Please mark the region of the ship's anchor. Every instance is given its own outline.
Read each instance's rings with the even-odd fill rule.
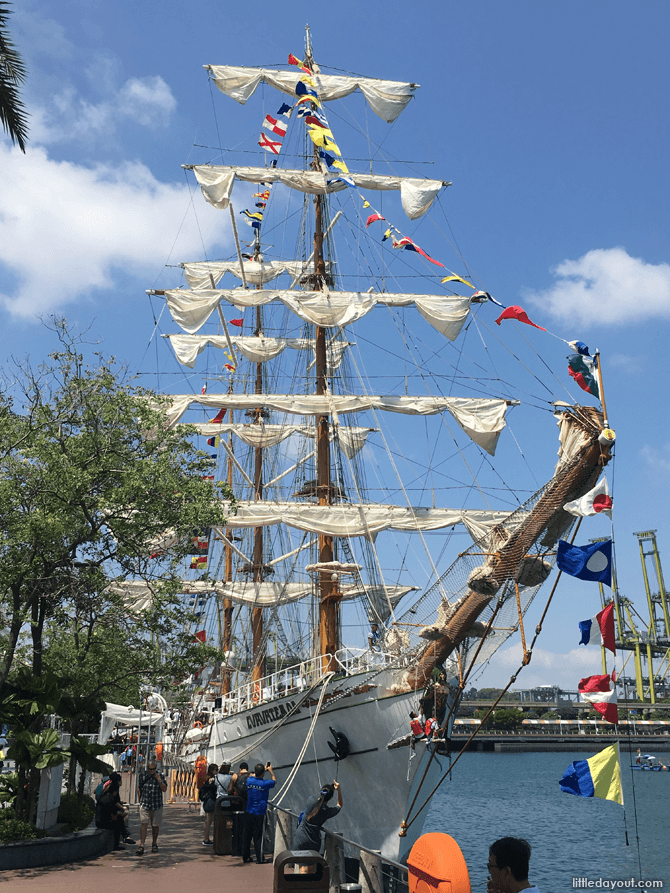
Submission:
[[[327,742],[334,755],[335,762],[345,759],[350,753],[350,747],[348,739],[344,734],[337,731],[331,727],[329,727],[331,733],[334,739],[334,743],[330,741]]]

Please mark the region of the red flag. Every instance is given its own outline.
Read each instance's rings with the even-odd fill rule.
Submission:
[[[211,420],[210,420],[209,424],[219,424],[223,422],[227,409],[223,408],[224,409],[220,409],[216,416]]]
[[[224,367],[230,371],[235,371],[235,369],[236,367],[230,364],[226,363],[225,365],[224,363]]]
[[[203,630],[202,631],[196,632],[194,637],[203,644],[206,643],[206,632],[207,631]]]
[[[614,618],[614,607],[613,602],[595,615],[601,632],[602,640],[604,647],[615,653],[616,649]],[[614,682],[614,673],[612,677]]]
[[[580,680],[578,688],[583,700],[591,704],[603,716],[606,721],[614,724],[618,723],[617,695],[616,688],[610,689],[610,675],[594,675]]]
[[[418,253],[434,264],[439,266],[444,267],[444,264],[432,258],[422,249],[408,237],[404,237],[399,240],[392,237],[393,248],[396,249],[401,248],[413,251]]]
[[[287,129],[287,124],[278,120],[269,114],[267,114],[265,118],[262,126],[279,136],[285,137]]]
[[[385,219],[383,216],[377,213],[374,213],[368,217],[366,224],[366,228],[370,226],[372,222],[380,221],[384,221]]]
[[[293,54],[289,54],[288,59],[288,64],[296,66],[300,68],[305,72],[309,74],[312,74],[311,70],[305,66],[302,61],[296,58]]]
[[[234,319],[229,321],[231,325],[237,326],[238,327],[242,327],[244,322],[242,318],[238,318],[240,319]]]
[[[202,387],[201,392],[202,394],[206,394],[207,388],[207,383],[205,383]]]
[[[537,328],[543,331],[546,331],[546,329],[532,322],[527,315],[523,308],[515,305],[507,308],[502,312],[498,319],[496,319],[496,324],[500,325],[503,319],[515,319],[520,322],[524,323]]]

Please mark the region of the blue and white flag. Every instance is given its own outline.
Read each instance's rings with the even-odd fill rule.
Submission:
[[[612,602],[590,619],[579,622],[579,626],[581,637],[579,644],[590,645],[588,644],[602,645],[614,653],[616,652],[615,626],[614,623],[614,606]]]
[[[612,540],[593,543],[585,546],[570,545],[567,541],[559,540],[556,563],[560,570],[581,580],[603,583],[611,587],[612,546]]]

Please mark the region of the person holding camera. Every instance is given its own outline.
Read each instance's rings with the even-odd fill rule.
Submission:
[[[276,785],[276,778],[269,760],[265,766],[261,763],[256,764],[253,775],[248,776],[247,785],[247,800],[244,825],[242,853],[243,863],[251,862],[250,849],[251,839],[253,839],[257,864],[264,864],[262,848],[264,822],[270,790]],[[264,779],[265,771],[269,773],[271,779]]]

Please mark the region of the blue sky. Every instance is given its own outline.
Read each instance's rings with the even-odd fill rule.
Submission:
[[[312,27],[317,61],[344,70],[422,84],[417,97],[390,133],[396,158],[433,162],[416,171],[454,181],[445,198],[458,246],[482,285],[506,304],[522,304],[536,322],[565,338],[578,338],[602,350],[609,421],[617,432],[617,460],[608,475],[615,500],[614,530],[620,591],[637,602],[644,596],[635,530],[657,529],[662,558],[670,555],[669,509],[670,449],[666,368],[670,330],[670,264],[667,156],[669,63],[666,45],[670,14],[666,3],[578,2],[453,2],[420,4],[411,14],[389,5],[346,2],[312,11],[295,2],[213,7],[196,12],[175,2],[28,1],[16,4],[11,29],[30,72],[23,95],[32,117],[31,141],[24,157],[0,134],[0,317],[0,363],[6,367],[10,357],[44,357],[54,342],[37,318],[57,311],[135,371],[151,368],[153,320],[145,289],[173,284],[164,265],[232,250],[227,217],[202,204],[179,165],[206,158],[193,144],[214,145],[235,139],[252,146],[258,118],[209,88],[203,63],[276,66],[303,49],[305,16]],[[594,586],[565,580],[524,685],[555,683],[574,688],[578,676],[600,671],[598,653],[576,653],[575,613],[591,616],[599,606]],[[483,679],[491,685],[514,667],[515,654],[507,648]],[[560,376],[565,354],[548,338],[534,342]],[[587,537],[607,535],[610,526],[602,519],[582,525]]]

